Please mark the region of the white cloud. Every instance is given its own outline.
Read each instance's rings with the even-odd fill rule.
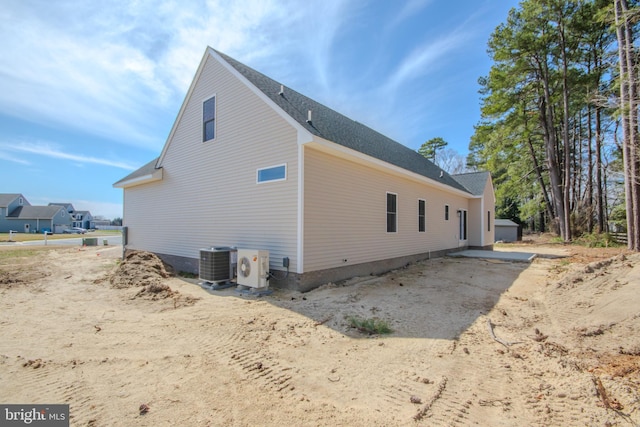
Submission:
[[[390,20],[387,26],[387,31],[391,30],[413,15],[417,13],[428,5],[433,0],[408,0],[405,4],[403,8]]]
[[[2,147],[0,147],[0,159],[6,160],[12,162],[28,166],[28,165],[32,164],[28,161],[14,156],[1,150]]]
[[[72,161],[81,165],[88,164],[98,164],[128,170],[135,170],[136,167],[128,163],[119,161],[93,157],[79,154],[73,154],[62,151],[56,145],[46,142],[37,141],[28,143],[24,142],[20,142],[8,144],[0,144],[0,150],[39,155],[46,157]]]
[[[158,130],[157,117],[162,114],[171,116],[176,113],[207,45],[228,52],[244,54],[254,52],[269,55],[276,44],[259,36],[276,24],[288,29],[289,13],[275,1],[208,1],[189,8],[189,2],[117,1],[106,8],[92,2],[50,2],[34,4],[25,0],[2,5],[0,34],[3,44],[0,60],[0,113],[51,126],[60,126],[139,147],[158,149],[166,136],[166,127]]]
[[[383,88],[384,93],[393,93],[403,84],[415,78],[423,76],[440,68],[447,59],[447,55],[453,55],[453,51],[463,45],[463,43],[467,38],[466,34],[459,32],[452,32],[449,36],[443,37],[434,41],[429,41],[420,46],[403,59],[401,63],[390,76]]]

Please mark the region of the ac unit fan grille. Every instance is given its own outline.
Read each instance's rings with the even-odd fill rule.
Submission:
[[[231,255],[229,251],[210,251],[204,250],[200,252],[199,273],[199,279],[211,282],[224,282],[232,279],[230,263],[231,259]]]

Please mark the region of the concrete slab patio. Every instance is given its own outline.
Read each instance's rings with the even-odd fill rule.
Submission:
[[[472,258],[495,259],[503,261],[520,262],[531,262],[538,255],[534,253],[520,252],[494,251],[486,250],[464,250],[462,251],[449,253],[447,256],[454,257],[468,257]]]

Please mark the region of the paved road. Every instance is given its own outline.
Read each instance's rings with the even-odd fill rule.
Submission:
[[[106,235],[102,236],[98,235],[93,235],[92,232],[84,235],[80,235],[77,238],[59,239],[54,240],[49,238],[46,243],[48,245],[69,245],[82,246],[82,238],[89,238],[94,237],[98,239],[98,245],[102,246],[104,240],[108,240],[108,245],[122,245],[122,237],[120,234],[116,235]],[[19,246],[28,245],[45,245],[45,239],[41,240],[20,242],[8,242],[0,243],[0,245],[21,245]]]

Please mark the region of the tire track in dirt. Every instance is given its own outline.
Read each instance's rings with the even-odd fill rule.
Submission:
[[[72,425],[91,425],[99,420],[101,425],[114,425],[118,420],[110,419],[103,404],[95,398],[96,394],[89,382],[83,378],[81,372],[73,370],[74,364],[61,365],[50,361],[18,359],[13,369],[7,375],[18,377],[11,382],[21,384],[20,390],[11,390],[10,400],[6,395],[2,400],[20,403],[38,403],[69,404]]]
[[[416,413],[436,392],[438,382],[427,378],[409,374],[406,370],[398,370],[388,377],[387,381],[382,383],[368,398],[378,402],[376,407],[385,408],[394,412],[397,419],[402,420],[411,420]],[[389,381],[392,377],[393,381]]]
[[[232,322],[223,328],[217,328],[215,333],[201,334],[202,339],[198,344],[197,350],[200,354],[211,357],[217,357],[221,360],[227,360],[229,365],[238,371],[243,379],[255,383],[262,388],[280,393],[290,393],[296,388],[292,383],[294,372],[293,367],[281,364],[268,350],[266,345],[259,346],[251,343],[256,343],[256,336],[262,336],[264,342],[268,334],[263,327],[264,322],[250,321],[251,323],[248,328],[247,322]]]

